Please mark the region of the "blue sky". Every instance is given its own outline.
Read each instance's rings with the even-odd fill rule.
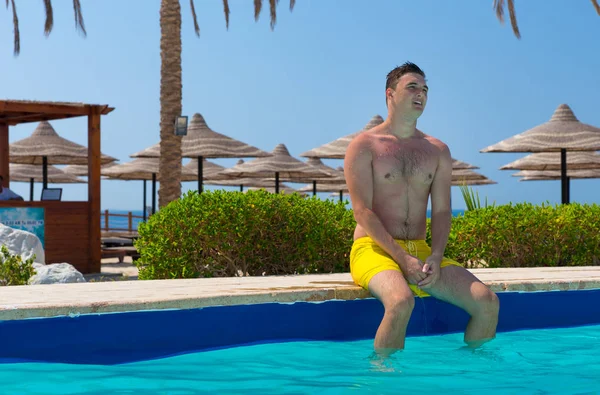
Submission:
[[[417,63],[427,74],[430,91],[428,107],[417,125],[420,129],[447,142],[454,157],[481,167],[479,171],[499,184],[477,188],[479,193],[498,203],[560,201],[560,181],[521,182],[499,167],[527,154],[479,153],[482,148],[547,121],[561,102],[569,104],[580,121],[600,127],[600,53],[597,42],[600,35],[600,20],[589,1],[517,2],[517,13],[522,39],[515,38],[509,26],[498,23],[490,1],[464,0],[459,2],[378,0],[372,2],[348,0],[297,0],[295,10],[290,14],[287,0],[280,1],[275,31],[270,31],[266,6],[258,23],[253,20],[252,1],[231,1],[230,31],[226,31],[221,0],[195,0],[202,37],[195,37],[188,1],[182,1],[183,77],[183,114],[202,113],[211,129],[269,151],[282,142],[296,158],[300,153],[361,129],[374,114],[386,115],[384,91],[386,73],[407,60]],[[128,162],[131,154],[159,142],[160,29],[158,0],[81,0],[88,37],[84,38],[75,30],[71,0],[54,1],[54,30],[48,38],[43,35],[44,13],[42,2],[17,1],[21,33],[21,56],[12,57],[12,12],[0,10],[0,52],[3,56],[0,78],[3,98],[88,102],[114,105],[115,111],[102,119],[102,152]],[[141,181],[111,181],[102,181],[102,209],[141,209]],[[56,121],[52,124],[61,136],[87,146],[86,119]],[[573,180],[571,186],[571,201],[597,203],[600,189],[598,180]],[[87,196],[87,185],[64,185],[63,200],[84,200]],[[27,124],[11,128],[10,142],[27,137],[37,125]],[[29,184],[12,183],[11,188],[28,199]],[[453,209],[465,207],[459,190],[453,187]],[[230,167],[237,160],[217,159],[216,163]],[[184,191],[196,188],[196,183],[183,183]],[[324,161],[331,166],[343,165],[341,160]],[[37,183],[36,199],[42,187]]]

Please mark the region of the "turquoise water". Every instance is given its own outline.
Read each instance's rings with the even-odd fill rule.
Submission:
[[[462,334],[407,338],[407,349],[384,361],[373,357],[371,340],[348,342],[299,342],[257,345],[182,355],[162,359],[112,366],[29,363],[0,365],[0,380],[3,394],[197,394],[204,393],[227,394],[239,393],[274,394],[396,394],[400,393],[439,394],[441,390],[464,394],[473,393],[499,394],[594,393],[600,392],[600,325],[563,329],[549,329],[500,333],[494,341],[477,350],[462,348]]]

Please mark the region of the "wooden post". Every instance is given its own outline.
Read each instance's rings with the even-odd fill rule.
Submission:
[[[132,212],[130,212],[132,211],[128,212],[128,226],[129,232],[132,232]]]
[[[0,173],[3,177],[3,186],[8,188],[10,187],[9,152],[9,126],[6,124],[0,124]]]
[[[93,273],[99,273],[101,270],[101,227],[100,222],[101,204],[101,179],[100,175],[101,165],[100,159],[101,147],[100,123],[101,119],[100,111],[96,107],[92,106],[88,116],[88,185],[89,221],[89,234],[90,238],[89,253],[89,261],[88,272]]]
[[[108,231],[109,229],[109,209],[105,210],[105,228],[104,230]]]

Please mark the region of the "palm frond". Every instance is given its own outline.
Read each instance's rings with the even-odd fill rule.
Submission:
[[[274,29],[276,22],[276,8],[277,0],[269,0],[270,6],[270,25],[272,30]]]
[[[200,36],[200,30],[195,9],[194,2],[193,0],[190,0],[190,3],[191,11],[193,19],[195,32],[198,37]]]
[[[9,6],[9,0],[6,0],[6,7],[8,10]]]
[[[80,29],[85,37],[87,34],[85,27],[82,13],[81,8],[80,0],[73,0],[74,11],[75,15],[75,21],[76,29]]]
[[[293,11],[293,9],[295,5],[295,0],[290,0],[290,11]],[[594,1],[596,0],[591,0]]]
[[[512,28],[514,33],[516,37],[520,39],[521,37],[516,18],[515,6],[514,5],[514,0],[507,0],[507,4]],[[500,23],[504,23],[504,16],[505,0],[494,0],[493,7],[495,9],[496,15]],[[593,0],[591,1],[597,1]]]
[[[53,10],[51,2],[51,0],[44,0],[44,1],[46,16],[44,31],[44,33],[47,37],[50,34],[53,28]]]
[[[600,6],[597,0],[591,0],[592,3],[595,9],[598,14],[599,16],[600,14]]]
[[[254,0],[254,13],[255,21],[258,21],[262,8],[262,0]]]
[[[226,27],[228,30],[229,24],[229,20],[230,10],[228,2],[228,0],[223,0],[223,4],[225,17],[226,23]]]
[[[11,4],[13,13],[13,17],[14,37],[14,54],[15,56],[19,54],[20,52],[20,38],[19,25],[17,13],[15,4],[14,0],[11,0]]]
[[[519,30],[517,23],[515,9],[514,4],[514,0],[507,0],[509,14],[513,31],[516,37],[520,39],[521,38]]]
[[[504,0],[494,0],[493,7],[496,11],[496,15],[500,22],[503,23],[504,21]]]

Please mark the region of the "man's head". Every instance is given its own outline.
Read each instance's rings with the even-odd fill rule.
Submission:
[[[386,103],[389,110],[398,111],[405,113],[413,113],[418,117],[424,110],[427,100],[428,89],[426,82],[425,74],[415,63],[407,62],[402,65],[395,68],[387,75],[386,86]]]

